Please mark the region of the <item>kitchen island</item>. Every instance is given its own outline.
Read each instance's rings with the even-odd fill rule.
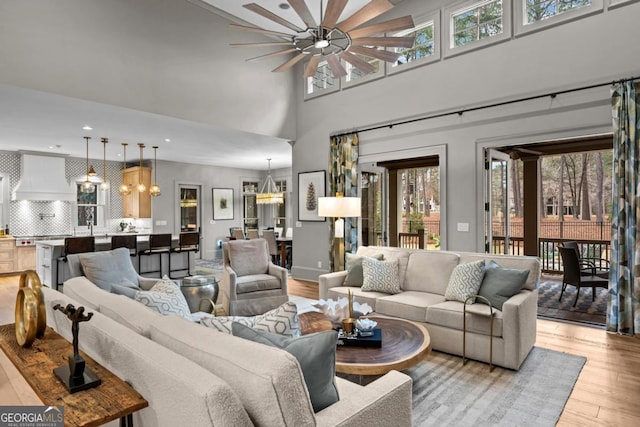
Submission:
[[[58,260],[64,253],[64,239],[57,240],[36,240],[36,270],[42,283],[47,286],[56,289],[57,281],[63,282],[71,277],[68,267],[64,262]],[[136,271],[159,270],[159,256],[155,256],[131,257],[132,263]],[[95,235],[95,251],[105,251],[111,249],[111,236],[119,234],[130,234],[128,233],[114,233],[110,234]],[[174,270],[185,268],[179,272],[182,276],[186,273],[187,265],[187,253],[171,253],[171,265]],[[137,238],[137,252],[148,248],[149,235],[136,234]],[[169,265],[165,253],[162,265],[162,276],[169,274]],[[172,247],[178,247],[179,236],[175,234],[172,238]],[[189,269],[193,272],[194,257],[190,257]],[[158,273],[154,273],[148,277],[158,277]],[[58,280],[58,270],[61,274]]]

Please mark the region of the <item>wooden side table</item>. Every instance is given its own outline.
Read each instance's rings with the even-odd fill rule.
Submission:
[[[67,357],[73,353],[73,345],[48,326],[43,337],[36,340],[30,348],[23,348],[17,344],[15,337],[15,324],[0,325],[0,347],[46,406],[64,405],[65,426],[97,426],[119,418],[121,426],[132,426],[132,413],[148,406],[148,402],[129,385],[82,352],[86,365],[102,380],[102,384],[97,387],[71,394],[53,373],[54,368],[67,364]]]

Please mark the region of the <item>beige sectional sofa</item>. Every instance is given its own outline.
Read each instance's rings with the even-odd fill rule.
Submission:
[[[463,252],[418,250],[387,247],[364,247],[359,247],[356,256],[366,256],[383,255],[385,260],[398,260],[399,280],[402,292],[394,294],[362,290],[359,286],[344,286],[347,271],[337,272],[321,275],[319,279],[319,293],[321,299],[345,297],[351,290],[356,301],[369,304],[376,314],[401,318],[424,323],[430,333],[432,349],[462,356],[463,340],[463,302],[445,300],[445,293],[453,270],[459,264],[483,260],[488,265],[493,261],[503,268],[529,270],[528,276],[522,290],[511,297],[505,302],[502,310],[495,311],[493,329],[493,363],[508,368],[518,370],[536,341],[537,293],[536,285],[540,277],[541,265],[539,258],[524,256],[510,256]],[[469,358],[485,362],[489,362],[489,305],[477,303],[467,306],[467,323],[466,354]]]
[[[65,337],[71,339],[70,321],[51,308],[55,303],[81,305],[95,313],[91,320],[82,324],[80,332],[80,349],[128,382],[149,401],[149,407],[134,414],[135,426],[174,426],[179,425],[202,426],[371,426],[380,425],[411,426],[412,382],[408,375],[393,371],[366,386],[362,386],[335,377],[340,397],[339,401],[314,414],[298,361],[286,351],[229,335],[176,316],[162,316],[130,298],[100,289],[83,275],[65,281],[62,293],[46,288],[47,324]]]

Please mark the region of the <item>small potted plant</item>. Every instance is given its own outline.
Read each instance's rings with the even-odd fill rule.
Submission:
[[[119,226],[121,230],[121,232],[125,232],[124,231],[128,224],[123,220],[119,223]]]

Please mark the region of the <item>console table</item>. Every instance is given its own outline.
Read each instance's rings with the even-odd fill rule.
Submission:
[[[65,426],[97,426],[119,418],[122,425],[132,426],[132,413],[148,406],[148,402],[129,385],[82,352],[86,365],[102,380],[102,384],[97,387],[71,394],[53,373],[54,368],[67,364],[67,357],[73,353],[73,345],[48,326],[43,337],[36,340],[30,348],[23,348],[15,341],[15,324],[0,325],[0,347],[46,406],[63,405]]]

